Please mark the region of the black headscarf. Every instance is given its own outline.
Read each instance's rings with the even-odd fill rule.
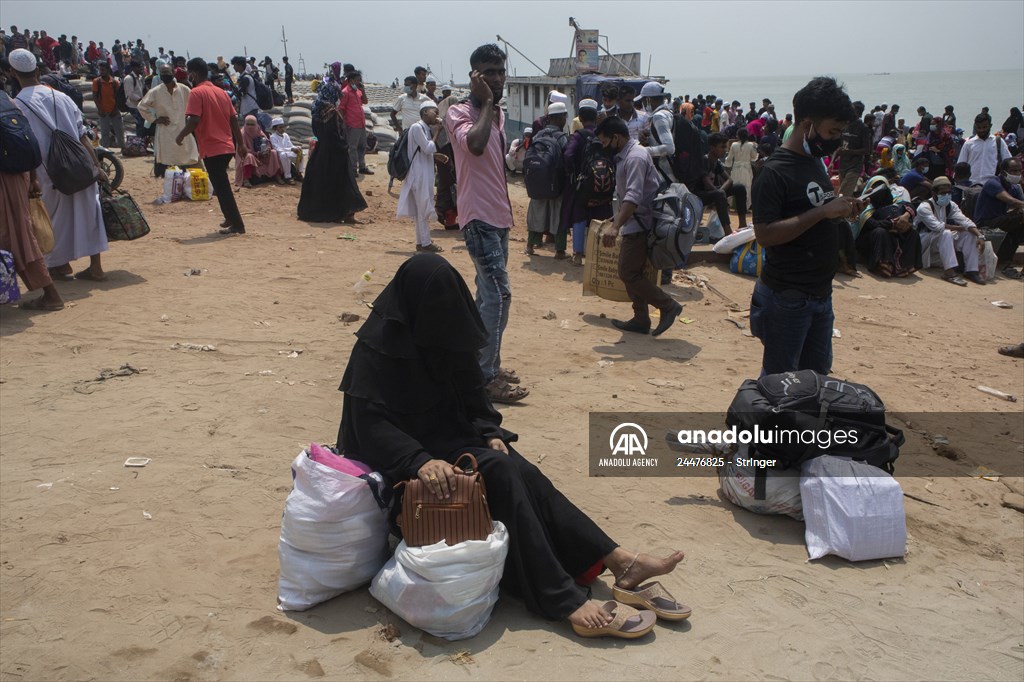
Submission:
[[[1002,125],[1002,132],[1007,135],[1011,133],[1016,134],[1021,127],[1024,127],[1024,116],[1022,116],[1021,110],[1013,106],[1010,111],[1010,115]]]
[[[359,339],[340,386],[342,392],[402,411],[414,412],[435,403],[437,385],[455,380],[462,387],[474,388],[484,380],[477,359],[477,351],[487,343],[488,336],[473,299],[462,277],[446,259],[434,254],[421,254],[412,257],[400,266],[393,279],[374,302],[371,314],[356,334]]]

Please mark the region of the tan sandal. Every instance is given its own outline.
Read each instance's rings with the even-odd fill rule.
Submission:
[[[491,402],[509,404],[517,402],[527,397],[530,391],[521,387],[512,385],[497,377],[486,386],[486,393]]]
[[[660,583],[655,581],[640,586],[633,590],[629,590],[615,585],[612,589],[613,597],[621,603],[640,607],[652,612],[659,618],[671,621],[678,621],[687,619],[692,613],[691,608],[676,601]]]
[[[613,620],[609,624],[599,628],[592,628],[571,624],[575,633],[581,637],[592,638],[603,636],[627,639],[635,639],[646,635],[654,628],[656,621],[655,614],[649,611],[643,612],[626,605],[611,600],[602,605],[603,609],[613,616]]]

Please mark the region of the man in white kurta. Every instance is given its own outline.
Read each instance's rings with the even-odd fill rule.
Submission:
[[[932,197],[921,202],[918,206],[914,223],[918,230],[922,245],[922,263],[924,268],[929,268],[934,257],[938,257],[944,270],[944,276],[948,278],[955,277],[958,261],[955,252],[960,252],[963,258],[965,278],[977,284],[985,284],[979,273],[979,257],[985,242],[984,236],[977,227],[959,208],[951,199],[951,183],[946,176],[941,176],[933,182]]]
[[[159,73],[161,84],[153,87],[145,94],[139,104],[138,110],[140,114],[152,127],[155,123],[155,160],[159,166],[192,166],[198,164],[199,158],[197,145],[192,135],[187,136],[181,145],[176,144],[177,136],[185,126],[185,112],[190,90],[188,86],[176,82],[173,70],[168,63],[160,67]]]
[[[54,249],[44,257],[51,274],[67,279],[72,272],[70,262],[88,256],[91,260],[89,268],[80,271],[76,276],[81,279],[105,280],[99,255],[109,248],[99,198],[99,186],[95,184],[71,195],[66,195],[54,188],[46,169],[46,161],[53,129],[62,130],[77,139],[82,139],[86,133],[81,113],[72,99],[62,93],[39,83],[35,56],[25,50],[14,50],[9,59],[12,69],[22,88],[15,101],[20,110],[24,113],[39,144],[44,162],[36,171],[42,192],[42,198],[51,220],[55,241]],[[87,139],[83,142],[90,151],[97,168],[97,177],[102,175],[98,162]]]
[[[417,251],[440,252],[444,249],[433,243],[430,236],[429,221],[433,214],[434,198],[434,169],[435,159],[442,163],[447,163],[447,158],[436,152],[436,146],[430,126],[436,125],[438,118],[438,107],[431,99],[422,103],[420,107],[420,121],[409,127],[407,153],[410,160],[409,172],[403,182],[397,209],[397,216],[414,218],[415,224]]]

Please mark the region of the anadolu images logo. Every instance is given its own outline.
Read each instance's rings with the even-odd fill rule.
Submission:
[[[609,443],[612,455],[637,456],[645,456],[648,445],[648,436],[642,427],[634,423],[622,423],[611,432]]]

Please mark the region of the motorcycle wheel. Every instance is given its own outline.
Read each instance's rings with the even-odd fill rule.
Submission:
[[[101,168],[108,178],[112,189],[117,189],[123,181],[124,173],[123,167],[121,161],[117,159],[113,152],[107,151],[103,151],[97,153]]]

